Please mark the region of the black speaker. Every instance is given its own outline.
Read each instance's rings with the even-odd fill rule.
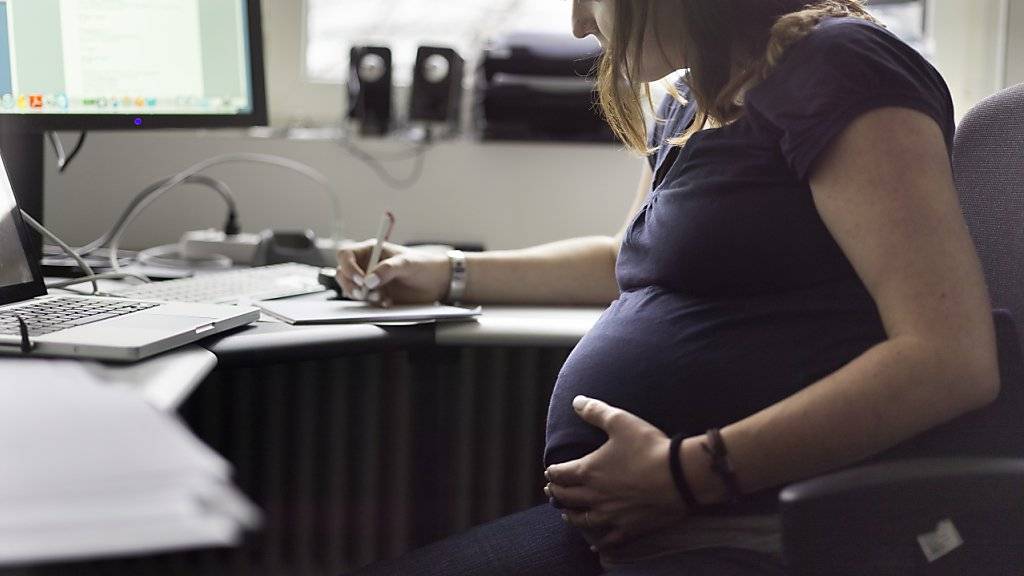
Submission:
[[[465,61],[454,49],[423,46],[418,49],[413,78],[413,86],[410,109],[410,121],[445,122],[457,126],[460,114]]]
[[[359,122],[361,135],[380,136],[387,134],[392,126],[392,56],[390,48],[371,46],[351,48],[348,86],[349,108],[349,118]]]

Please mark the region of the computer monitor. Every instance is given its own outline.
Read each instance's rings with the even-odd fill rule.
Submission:
[[[260,0],[0,0],[0,148],[8,159],[13,183],[22,207],[39,219],[42,215],[43,132],[57,130],[128,130],[162,128],[212,128],[266,125],[267,115],[263,68]]]

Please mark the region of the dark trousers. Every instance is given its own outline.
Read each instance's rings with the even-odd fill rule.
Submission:
[[[770,556],[751,551],[725,548],[707,549],[665,556],[605,572],[578,531],[566,525],[561,519],[559,511],[548,505],[543,505],[495,521],[415,551],[397,559],[372,565],[355,572],[353,576],[586,576],[605,574],[617,576],[783,576],[785,572],[780,562]]]

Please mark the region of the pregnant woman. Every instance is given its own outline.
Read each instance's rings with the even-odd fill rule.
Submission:
[[[484,303],[611,304],[562,368],[550,403],[545,458],[549,504],[516,514],[393,561],[367,568],[365,574],[633,574],[784,574],[775,504],[779,487],[883,453],[905,439],[994,400],[999,386],[990,306],[980,267],[960,213],[949,164],[954,122],[950,95],[942,78],[923,58],[873,20],[856,0],[591,0],[574,0],[575,35],[595,35],[605,48],[599,81],[602,110],[627,147],[647,157],[639,194],[626,226],[616,238],[582,238],[529,249],[440,258],[390,245],[376,273],[365,276],[369,243],[341,252],[338,278],[350,296],[375,302],[426,302],[448,298]],[[642,114],[647,84],[679,70],[687,71],[648,127]]]

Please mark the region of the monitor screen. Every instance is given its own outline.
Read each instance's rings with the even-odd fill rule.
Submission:
[[[263,124],[262,63],[258,25],[258,2],[254,0],[0,0],[0,115],[25,118],[30,123],[47,128],[143,127],[154,118],[163,117],[159,127]],[[110,125],[100,125],[87,119],[110,121]]]

